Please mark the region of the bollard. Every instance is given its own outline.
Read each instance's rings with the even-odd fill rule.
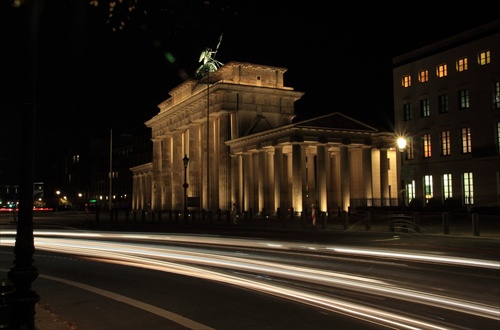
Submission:
[[[419,214],[418,212],[414,212],[413,214],[414,230],[417,234],[418,233],[420,232],[419,221]]]
[[[7,298],[8,300],[8,295],[14,292],[14,286],[6,279],[0,277],[0,329],[8,329],[9,325],[9,308]]]
[[[392,215],[389,211],[388,215],[389,223],[389,232],[394,232],[395,230],[395,225],[393,220],[392,219]]]
[[[343,227],[344,230],[347,230],[349,225],[349,216],[348,212],[344,212]]]
[[[365,226],[365,230],[368,231],[372,230],[371,229],[371,212],[368,212],[367,215]]]
[[[326,222],[325,220],[326,216],[326,212],[320,212],[321,219],[322,223],[322,229],[326,229]]]
[[[449,234],[449,214],[447,212],[443,212],[442,215],[442,220],[443,234]]]
[[[479,214],[475,213],[473,213],[472,216],[473,234],[475,236],[479,236],[480,234],[480,227],[479,218]]]

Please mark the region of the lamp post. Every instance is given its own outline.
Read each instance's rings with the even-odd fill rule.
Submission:
[[[13,64],[17,70],[16,75],[22,78],[18,87],[15,91],[12,99],[15,105],[16,117],[22,132],[20,142],[21,157],[19,199],[19,206],[14,253],[14,266],[7,272],[8,279],[13,283],[14,291],[7,295],[9,329],[35,329],[35,305],[40,299],[39,294],[32,289],[32,284],[38,277],[39,273],[34,263],[35,248],[34,244],[33,203],[35,163],[35,138],[37,97],[37,57],[38,25],[42,10],[42,1],[24,1],[22,6],[10,12],[16,19],[12,29],[19,32],[16,38],[16,46],[7,50],[13,49],[17,57]]]
[[[401,195],[400,199],[399,206],[405,206],[404,184],[404,180],[402,178],[402,169],[404,153],[406,146],[407,142],[406,138],[400,136],[397,140],[398,149],[400,153],[400,160],[398,168],[399,170],[398,177],[400,184],[400,186],[398,196]]]
[[[188,186],[187,179],[187,169],[189,161],[189,159],[186,154],[183,158],[184,172],[184,182],[183,186],[184,190],[184,219],[186,223],[187,218],[187,214],[188,210],[187,205],[187,190]]]

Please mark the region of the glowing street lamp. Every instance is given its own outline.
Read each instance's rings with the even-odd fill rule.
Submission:
[[[397,140],[397,142],[398,148],[400,152],[404,152],[404,151],[406,147],[407,142],[405,138],[403,137],[399,137]]]

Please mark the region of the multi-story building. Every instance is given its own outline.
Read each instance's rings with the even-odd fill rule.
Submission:
[[[500,20],[498,20],[394,58],[393,63],[394,104],[396,133],[405,138],[407,143],[402,153],[400,186],[405,192],[405,202],[416,206],[433,205],[454,205],[460,207],[489,206],[500,206]]]
[[[45,187],[45,199],[50,207],[56,208],[61,205],[61,197],[66,197],[70,207],[83,210],[84,204],[105,209],[109,207],[131,209],[132,187],[132,174],[129,168],[151,160],[151,133],[142,127],[134,134],[118,134],[111,131],[109,138],[94,138],[84,142],[67,151],[66,155],[54,160],[51,167],[51,172]]]

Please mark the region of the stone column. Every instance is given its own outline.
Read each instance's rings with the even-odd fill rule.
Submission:
[[[276,210],[276,206],[274,202],[274,189],[275,191],[274,182],[275,171],[274,168],[274,149],[267,149],[265,155],[266,167],[265,190],[265,207],[268,214],[273,214]]]
[[[302,148],[300,143],[294,143],[292,146],[292,206],[296,212],[303,212],[303,185],[302,152]]]
[[[304,195],[307,190],[307,183],[308,185],[307,178],[307,145],[303,144],[301,144],[301,165],[300,169],[302,180],[302,199],[303,207],[302,211],[306,211],[310,206],[305,204],[309,201],[308,200],[304,200],[305,196]]]
[[[339,153],[340,160],[340,172],[341,204],[341,208],[343,211],[347,211],[350,204],[350,173],[349,156],[348,145],[340,145],[340,155]]]
[[[244,210],[245,202],[245,193],[244,186],[245,188],[244,179],[244,155],[240,154],[237,159],[238,173],[238,197],[237,202],[240,209],[240,211]]]
[[[259,153],[257,152],[253,152],[252,154],[251,152],[252,172],[251,180],[252,188],[252,202],[251,207],[253,211],[254,215],[260,212],[259,207],[259,178],[260,174],[259,173],[263,170],[260,168],[259,159]]]
[[[220,135],[219,118],[211,118],[210,125],[210,136],[209,140],[210,142],[210,203],[211,207],[210,209],[216,211],[219,207],[219,192],[221,188],[219,179],[220,149]]]
[[[218,151],[217,144],[215,132],[216,125],[213,118],[211,118],[208,127],[209,130],[208,135],[208,152],[207,175],[207,190],[209,195],[207,196],[208,206],[208,210],[216,210],[218,207],[218,202],[219,198],[218,191],[219,187],[218,186],[219,183],[218,178],[218,157],[217,153]]]
[[[135,210],[136,208],[136,176],[134,173],[132,176],[132,191],[131,202],[131,206],[132,210]]]
[[[172,210],[172,175],[171,158],[172,136],[173,135],[169,134],[162,139],[162,187],[161,191],[162,199],[161,204],[163,210]]]
[[[219,179],[219,207],[223,210],[231,210],[231,182],[232,178],[230,168],[231,170],[231,163],[229,146],[224,145],[226,141],[230,140],[230,113],[224,113],[219,118],[219,134],[218,143]]]
[[[283,163],[283,146],[275,146],[274,150],[274,201],[275,209],[280,208],[283,212],[285,207],[283,202],[282,195],[284,191],[284,182],[285,180],[284,175],[285,173]]]
[[[253,168],[253,158],[251,153],[244,154],[243,166],[244,190],[244,210],[247,211],[253,207],[254,198],[253,197],[253,186],[254,188],[253,181],[254,177]]]
[[[239,206],[241,205],[239,187],[242,186],[242,182],[240,180],[240,174],[239,176],[240,171],[239,160],[241,156],[239,154],[237,155],[231,155],[231,159],[230,157],[231,163],[231,204],[235,203]]]
[[[326,164],[327,152],[324,144],[319,144],[317,147],[317,181],[318,201],[319,205],[317,206],[319,211],[323,212],[327,211],[327,185]]]
[[[143,177],[142,173],[137,176],[137,186],[138,184],[137,191],[137,209],[140,210],[144,210],[144,188]]]
[[[260,214],[265,207],[265,193],[266,171],[266,160],[265,158],[266,154],[265,150],[261,149],[256,155],[257,159],[256,160],[258,165],[257,166],[256,171],[258,192],[257,196],[258,200],[258,210],[256,210],[256,214]]]
[[[189,185],[188,192],[188,196],[195,197],[201,197],[201,169],[204,167],[201,161],[202,157],[202,147],[201,126],[197,124],[193,124],[188,128],[189,132],[189,140],[188,155],[189,159],[188,170]],[[197,205],[200,207],[202,205]]]
[[[174,210],[182,210],[183,208],[184,191],[183,187],[184,179],[184,169],[183,162],[182,158],[184,157],[182,146],[182,140],[183,134],[179,131],[175,131],[173,137],[172,167],[173,176],[172,177],[172,206]]]
[[[154,138],[153,141],[153,188],[154,192],[153,197],[151,208],[153,210],[157,210],[161,209],[162,173],[162,143],[161,139]]]
[[[373,181],[372,174],[372,166],[371,147],[365,146],[362,150],[362,160],[363,172],[365,192],[365,198],[366,202],[365,206],[373,206],[373,186],[372,179]]]
[[[315,203],[318,193],[316,185],[316,179],[315,175],[316,171],[315,156],[316,156],[312,147],[308,147],[310,148],[305,149],[305,156],[304,158],[306,162],[305,165],[305,170],[306,174],[305,181],[307,185],[308,197],[307,203],[308,203],[307,207],[311,207],[310,203]],[[306,192],[306,186],[304,190]]]
[[[385,149],[381,149],[380,152],[380,171],[381,193],[381,206],[389,206],[390,204],[389,184],[388,171],[388,165],[387,150]]]

